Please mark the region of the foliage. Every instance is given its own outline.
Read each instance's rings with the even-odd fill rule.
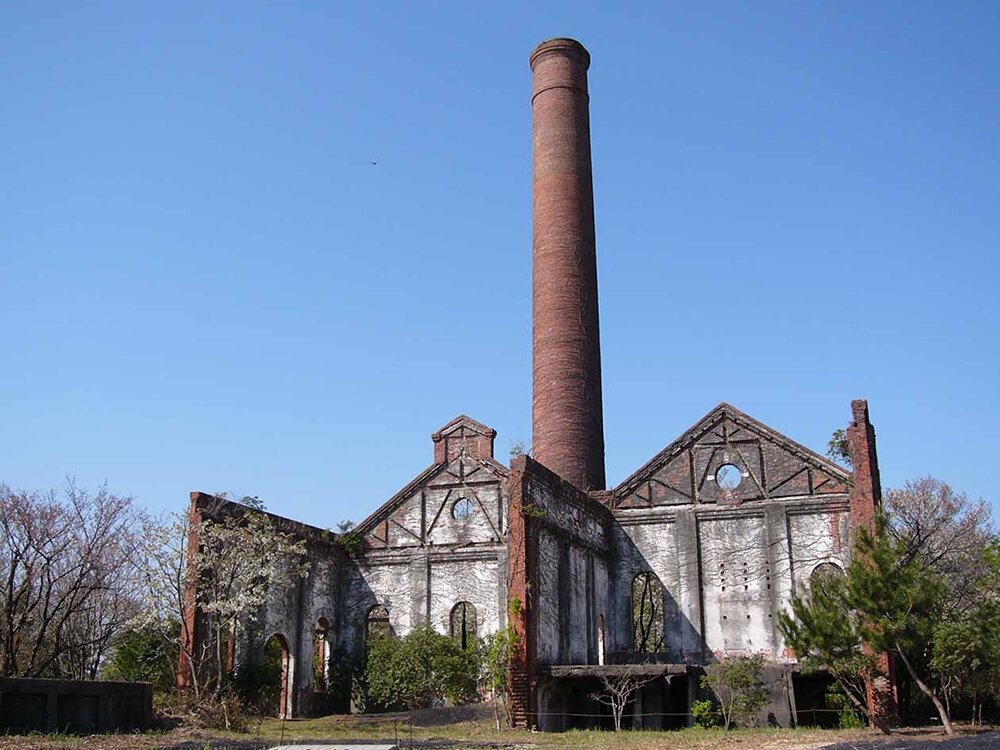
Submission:
[[[520,455],[531,455],[531,447],[527,445],[526,441],[522,438],[517,440],[512,440],[509,452],[510,457],[514,458]]]
[[[75,679],[95,679],[107,654],[140,610],[140,580],[132,566],[140,538],[138,514],[131,498],[118,496],[101,487],[95,494],[78,487],[70,480],[62,498],[55,493],[17,492],[0,483],[0,674],[12,677],[51,677]]]
[[[217,518],[206,518],[191,530],[187,515],[176,514],[162,519],[145,519],[141,552],[136,561],[145,581],[146,623],[152,625],[179,622],[182,626],[177,634],[164,633],[191,667],[185,670],[197,698],[207,686],[218,697],[226,685],[228,644],[244,628],[252,628],[271,588],[286,585],[308,574],[305,541],[280,531],[269,514],[249,510]],[[196,651],[188,626],[191,610],[196,605],[207,618],[207,633]],[[195,534],[200,545],[189,557],[188,542],[190,534]],[[196,601],[188,595],[188,582],[198,581]]]
[[[277,637],[272,637],[265,643],[260,660],[240,665],[233,676],[232,687],[245,709],[260,715],[277,715],[280,703],[283,653],[282,646]]]
[[[786,643],[795,653],[808,671],[826,669],[851,705],[867,716],[865,675],[877,674],[876,659],[864,652],[856,617],[851,613],[846,597],[846,582],[840,577],[816,577],[811,590],[806,595],[793,597],[791,616],[786,611],[779,614],[778,627]],[[888,727],[882,722],[879,728],[888,733]]]
[[[849,440],[845,429],[841,428],[834,431],[828,443],[827,452],[827,456],[836,461],[848,467],[852,467],[853,463]]]
[[[825,698],[828,707],[839,711],[838,718],[838,726],[842,729],[860,729],[866,726],[865,718],[854,702],[852,696],[846,695],[842,688],[838,684],[827,691]]]
[[[354,521],[346,520],[338,523],[338,534],[335,541],[341,546],[348,555],[355,557],[361,553],[364,547],[364,537],[357,529],[356,531]]]
[[[867,529],[860,530],[846,580],[847,601],[851,609],[857,613],[859,630],[862,638],[875,652],[893,652],[897,654],[916,685],[935,705],[947,733],[952,734],[953,730],[944,706],[931,689],[917,674],[910,656],[918,654],[930,644],[933,625],[939,620],[944,587],[940,577],[923,565],[918,557],[907,554],[906,546],[888,532],[888,519],[881,514],[877,517],[875,533],[869,533]]]
[[[266,504],[257,496],[243,496],[238,502],[241,504],[258,511],[266,511]]]
[[[967,699],[971,702],[973,722],[985,699],[996,697],[1000,689],[1000,602],[997,597],[1000,579],[1000,543],[995,540],[981,553],[981,577],[986,585],[981,589],[972,609],[961,613],[951,612],[951,617],[937,624],[934,629],[930,667],[940,682],[949,714],[953,699]]]
[[[992,570],[982,555],[987,554],[993,535],[990,504],[984,500],[972,501],[965,494],[957,493],[946,483],[931,477],[906,482],[902,488],[887,491],[884,502],[888,524],[885,529],[901,545],[901,554],[905,560],[915,559],[926,569],[936,574],[945,585],[943,606],[964,613],[975,607],[980,593],[990,583],[983,578]]]
[[[429,623],[425,622],[402,638],[379,637],[370,645],[365,673],[371,699],[385,709],[403,708],[412,709],[435,706],[445,700],[458,704],[472,702],[477,698],[476,685],[479,668],[477,647],[462,649],[455,639],[436,633]]]
[[[490,695],[494,710],[494,714],[497,730],[500,731],[502,724],[510,725],[509,704],[508,698],[509,688],[509,665],[511,654],[520,644],[521,638],[512,625],[508,625],[496,633],[488,635],[480,641],[479,668],[479,679],[482,689]]]
[[[696,726],[707,729],[718,727],[720,723],[719,712],[715,703],[710,700],[695,700],[692,705],[692,717]]]
[[[923,657],[931,641],[934,625],[940,618],[944,587],[941,578],[916,555],[909,554],[907,545],[890,532],[888,518],[882,514],[876,517],[874,533],[861,527],[844,581],[821,579],[808,597],[794,597],[792,604],[794,618],[782,615],[779,620],[779,627],[791,647],[807,661],[826,664],[837,682],[859,710],[864,710],[858,697],[860,676],[875,674],[874,664],[858,646],[863,642],[873,654],[889,652],[897,654],[915,684],[937,708],[943,725],[950,735],[952,730],[947,711],[934,692],[917,674],[914,663],[917,657]]]
[[[171,691],[176,688],[177,653],[172,644],[176,639],[180,630],[180,623],[173,621],[162,625],[147,625],[140,628],[129,630],[122,635],[102,670],[102,679],[125,681],[139,681],[152,683],[154,691],[161,692]]]
[[[701,679],[701,686],[712,690],[719,702],[725,729],[729,729],[734,719],[738,725],[749,726],[756,724],[756,716],[763,707],[767,705],[769,694],[762,677],[765,660],[764,655],[757,654],[752,656],[731,657],[720,663],[710,665],[705,668],[706,673]]]

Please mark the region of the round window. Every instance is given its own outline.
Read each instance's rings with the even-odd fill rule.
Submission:
[[[739,487],[742,482],[743,477],[739,468],[731,464],[723,464],[716,472],[716,482],[720,489],[725,490],[734,490]]]
[[[453,518],[460,520],[465,520],[470,518],[474,515],[475,511],[473,504],[468,498],[461,498],[455,502],[452,511]]]

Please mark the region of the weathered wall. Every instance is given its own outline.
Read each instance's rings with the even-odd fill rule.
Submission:
[[[611,515],[607,509],[536,462],[529,461],[525,495],[537,547],[537,595],[531,600],[537,625],[537,657],[539,665],[598,663],[598,621],[601,616],[607,617],[609,571],[612,555]]]
[[[22,679],[0,678],[0,728],[15,733],[33,731],[82,733],[107,732],[148,728],[152,718],[152,684],[136,682],[108,682],[44,679]]]
[[[631,583],[640,572],[653,571],[663,584],[667,651],[656,659],[709,663],[728,654],[764,653],[774,660],[788,658],[776,626],[779,612],[789,607],[792,594],[803,591],[815,566],[828,561],[843,567],[850,550],[846,471],[723,403],[614,490],[617,551],[613,573],[610,648],[626,659],[632,643]],[[729,486],[722,483],[723,466],[733,467]]]
[[[358,526],[356,533],[363,541],[363,551],[352,558],[336,542],[336,535],[280,518],[282,527],[309,540],[310,575],[295,584],[272,591],[255,627],[248,631],[238,649],[238,658],[258,658],[267,638],[280,634],[289,652],[288,714],[299,715],[310,710],[314,685],[314,656],[317,646],[317,624],[322,616],[329,624],[327,638],[332,654],[358,659],[363,650],[369,612],[376,606],[386,607],[392,633],[403,636],[420,623],[428,620],[438,633],[449,634],[451,610],[460,602],[469,602],[475,609],[477,635],[494,632],[506,622],[506,469],[492,458],[493,430],[465,417],[459,417],[434,434],[435,457],[442,459],[425,470]],[[465,513],[456,514],[455,507],[464,500]]]

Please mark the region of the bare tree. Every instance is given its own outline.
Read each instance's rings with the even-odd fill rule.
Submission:
[[[131,498],[111,494],[105,486],[93,495],[69,481],[63,501],[52,491],[45,493],[16,492],[0,484],[0,666],[5,676],[43,676],[94,679],[113,641],[138,611],[137,583],[130,564],[135,555],[138,542],[138,517]]]
[[[906,560],[917,559],[926,567],[940,574],[947,585],[949,605],[959,611],[967,610],[976,597],[971,595],[981,588],[982,577],[989,568],[982,564],[981,556],[992,538],[991,511],[989,503],[983,499],[972,501],[963,493],[957,493],[946,483],[930,476],[909,481],[900,489],[889,490],[884,497],[884,506],[890,521],[889,531],[903,546]]]
[[[612,712],[616,732],[621,731],[622,719],[624,712],[636,693],[641,688],[657,678],[643,674],[639,667],[626,667],[617,668],[614,674],[601,674],[602,689],[591,694],[592,698],[599,703],[608,706]]]

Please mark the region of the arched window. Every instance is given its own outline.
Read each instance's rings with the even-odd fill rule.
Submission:
[[[843,571],[837,564],[829,562],[824,562],[816,566],[813,570],[810,576],[810,588],[813,589],[838,582],[843,578]]]
[[[450,635],[458,641],[464,650],[471,645],[476,634],[476,612],[474,606],[468,602],[460,602],[452,609],[450,621]]]
[[[664,588],[657,576],[651,572],[642,572],[634,578],[631,589],[632,603],[633,647],[636,652],[645,653],[656,653],[663,650],[664,640]]]
[[[326,692],[328,685],[329,655],[330,651],[329,640],[329,623],[325,617],[320,617],[317,622],[315,634],[314,669],[314,691],[319,692]]]
[[[377,605],[370,609],[367,616],[366,629],[366,643],[371,643],[380,638],[389,636],[391,632],[388,612],[385,606]]]

